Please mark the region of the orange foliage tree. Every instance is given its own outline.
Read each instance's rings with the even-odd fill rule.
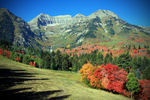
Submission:
[[[81,81],[85,82],[87,85],[91,85],[89,83],[90,81],[89,80],[93,77],[92,74],[93,76],[93,71],[95,71],[96,67],[95,68],[92,64],[88,63],[86,64],[84,64],[80,70],[81,77]]]
[[[116,92],[126,95],[128,95],[128,93],[124,87],[125,86],[123,86],[126,81],[126,78],[128,74],[124,69],[119,69],[119,67],[115,65],[109,64],[98,66],[93,66],[92,64],[88,63],[86,64],[84,64],[80,71],[81,75],[81,79],[90,86],[96,88],[101,88],[106,89],[110,91]]]

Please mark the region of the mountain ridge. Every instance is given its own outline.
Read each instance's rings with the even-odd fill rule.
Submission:
[[[79,46],[86,43],[91,43],[87,41],[96,41],[93,39],[98,39],[99,43],[103,41],[111,40],[112,39],[116,37],[123,38],[121,37],[125,37],[127,38],[136,34],[137,37],[141,36],[146,37],[147,34],[149,38],[150,33],[149,29],[144,27],[139,26],[130,24],[127,22],[123,20],[117,15],[115,13],[108,10],[97,10],[97,11],[87,16],[85,16],[79,13],[72,17],[71,15],[64,15],[59,17],[57,16],[51,16],[47,15],[44,17],[49,17],[48,20],[42,19],[41,16],[38,16],[34,18],[29,22],[28,22],[33,32],[37,31],[37,34],[43,34],[43,40],[45,40],[44,42],[49,46],[56,46],[56,48],[59,47],[64,47],[69,44],[72,45],[73,45],[73,47]],[[42,25],[41,23],[38,22],[44,22],[47,24]],[[30,22],[34,20],[34,22],[30,23]],[[41,44],[42,45],[45,43]]]
[[[90,18],[88,19],[93,18],[97,16],[101,17],[108,16],[119,18],[116,14],[108,10],[103,10],[99,9],[99,10],[87,16],[83,15],[84,14],[79,13],[74,16],[70,15],[63,15],[51,16],[47,14],[41,13],[27,23],[32,24],[34,20],[39,19],[43,17],[46,17],[49,22],[49,19],[51,23],[53,20],[58,20],[54,18],[62,18],[60,17],[65,18],[65,17],[68,18],[72,19],[77,18],[84,18],[82,17],[86,18]]]
[[[86,44],[96,44],[94,43],[100,44],[105,41],[119,41],[120,39],[125,40],[130,39],[130,37],[141,38],[148,40],[150,37],[150,28],[148,27],[139,26],[130,24],[120,18],[119,17],[119,16],[112,12],[108,10],[98,10],[95,12],[87,16],[83,16],[85,15],[79,13],[72,17],[71,15],[67,15],[51,16],[47,14],[40,13],[39,15],[29,22],[27,23],[20,18],[8,11],[8,9],[2,8],[0,9],[1,35],[1,39],[8,40],[14,44],[20,45],[24,47],[28,47],[28,46],[44,48],[48,49],[50,48],[57,49],[55,48],[66,47],[68,44],[72,48]],[[3,12],[7,12],[4,15]],[[5,36],[8,35],[9,37]]]
[[[4,40],[13,44],[13,45],[25,47],[32,46],[30,47],[35,47],[39,44],[35,42],[34,37],[35,39],[35,34],[31,31],[30,26],[27,24],[29,23],[27,23],[19,17],[18,17],[12,13],[7,9],[5,8],[0,8],[0,40]]]

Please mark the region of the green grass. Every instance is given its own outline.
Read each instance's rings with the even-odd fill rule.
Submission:
[[[31,66],[16,62],[10,60],[1,56],[0,57],[0,73],[5,69],[9,70],[7,73],[3,72],[5,74],[4,75],[1,73],[0,79],[2,81],[1,79],[5,79],[5,80],[5,84],[0,83],[0,88],[2,88],[1,91],[4,92],[13,90],[22,89],[22,90],[15,91],[15,92],[11,94],[14,95],[14,94],[20,97],[22,97],[20,96],[26,97],[30,96],[30,99],[36,98],[36,100],[40,99],[41,100],[45,99],[47,100],[47,98],[55,99],[75,100],[129,100],[129,98],[123,96],[118,94],[114,94],[101,90],[93,89],[85,86],[80,80],[80,74],[78,73],[63,71],[58,71],[42,69],[35,68]],[[17,79],[21,81],[15,81],[13,80],[11,81],[10,79]],[[45,91],[52,91],[54,92],[46,92],[45,94]],[[7,78],[9,79],[8,82],[10,83],[6,83],[7,82]],[[12,81],[13,81],[14,84],[12,86]],[[56,90],[61,90],[59,91],[55,91]]]

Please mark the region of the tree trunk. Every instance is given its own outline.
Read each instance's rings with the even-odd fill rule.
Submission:
[[[131,100],[132,100],[132,91],[131,93]]]

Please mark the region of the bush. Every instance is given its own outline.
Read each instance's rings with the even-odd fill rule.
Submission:
[[[128,74],[124,69],[120,69],[115,65],[109,64],[98,66],[94,66],[89,63],[83,65],[80,71],[81,76],[81,80],[89,86],[93,87],[94,88],[101,88],[114,92],[120,93],[126,95],[128,95],[128,91],[127,93],[126,89],[124,89],[124,85],[126,81],[126,78]]]
[[[82,81],[88,85],[89,87],[90,85],[89,81],[90,83],[89,79],[90,81],[90,79],[93,74],[93,69],[96,67],[93,67],[93,65],[89,63],[85,64],[84,64],[80,70],[81,77],[81,81]]]

